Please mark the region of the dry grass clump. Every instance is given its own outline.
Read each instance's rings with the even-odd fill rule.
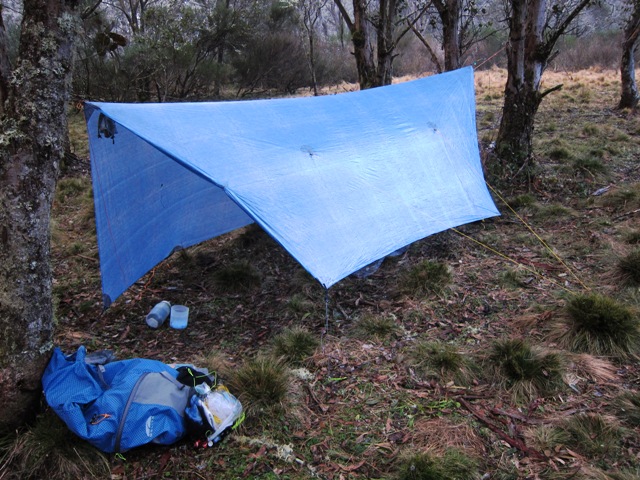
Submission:
[[[273,339],[272,350],[272,354],[277,357],[283,358],[287,362],[293,365],[298,366],[303,364],[305,360],[312,356],[319,344],[319,339],[307,330],[301,327],[296,326],[285,329]]]
[[[554,326],[550,335],[552,339],[559,342],[561,346],[573,352],[588,353],[593,355],[612,356],[616,358],[625,358],[635,355],[640,347],[640,322],[637,315],[630,309],[611,298],[597,294],[591,293],[573,297],[567,304],[565,314]]]
[[[554,394],[564,387],[563,377],[565,373],[565,361],[559,353],[549,353],[534,348],[526,341],[522,339],[505,339],[494,342],[488,356],[488,360],[500,385],[509,390],[516,402],[530,401],[538,397],[546,397]]]
[[[617,266],[618,274],[625,283],[630,286],[640,286],[640,249],[636,249],[619,260]]]
[[[640,207],[640,183],[638,183],[613,189],[601,197],[601,201],[603,206],[610,208],[616,211],[632,210],[636,208]]]
[[[434,378],[439,380],[444,383],[452,381],[460,385],[467,385],[473,378],[472,372],[473,364],[471,360],[454,345],[438,341],[420,341],[415,344],[407,347],[407,357],[409,365],[420,375],[425,378]]]
[[[527,445],[538,451],[543,452],[550,457],[553,452],[566,445],[571,439],[570,433],[554,425],[544,424],[524,431],[524,435]]]
[[[108,460],[103,454],[85,441],[80,439],[71,433],[66,425],[53,412],[46,412],[37,418],[33,426],[13,438],[4,438],[0,459],[0,478],[7,479],[42,479],[55,480],[105,478],[110,477],[110,469]]]
[[[447,451],[453,449],[463,450],[472,456],[479,458],[486,454],[484,442],[483,438],[477,434],[472,425],[459,416],[446,415],[438,416],[422,416],[416,419],[411,430],[411,435],[408,441],[414,444],[420,444],[429,445],[430,452],[436,455],[442,455]]]
[[[588,354],[567,353],[567,357],[569,364],[569,371],[568,376],[574,377],[575,382],[567,380],[566,383],[572,385],[576,384],[578,380],[586,380],[597,383],[610,382],[614,382],[619,377],[616,375],[617,367],[606,359]]]
[[[428,452],[422,452],[407,457],[401,460],[398,473],[396,477],[399,480],[452,480],[459,479],[472,480],[479,477],[479,461],[456,449],[450,449],[441,456],[437,456]]]
[[[435,293],[436,294],[441,293],[452,280],[452,275],[449,266],[442,262],[428,260],[424,260],[403,273],[400,279],[399,286],[401,292],[410,296],[417,297]]]

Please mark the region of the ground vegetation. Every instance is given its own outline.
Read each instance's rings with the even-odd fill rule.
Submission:
[[[150,446],[125,453],[124,458],[92,452],[94,478],[323,478],[470,478],[637,479],[640,454],[638,400],[640,365],[632,345],[614,334],[615,349],[606,350],[592,337],[604,332],[604,345],[611,345],[609,324],[622,325],[635,335],[640,303],[637,286],[620,281],[619,262],[637,249],[640,205],[638,119],[631,111],[615,110],[620,84],[617,70],[594,69],[548,74],[550,82],[566,85],[539,108],[533,148],[541,170],[531,191],[506,192],[491,185],[501,216],[423,239],[397,257],[388,257],[371,276],[347,278],[330,289],[326,305],[324,289],[259,228],[250,226],[175,254],[143,277],[107,310],[102,309],[89,173],[80,111],[73,118],[71,136],[76,157],[66,162],[55,199],[52,234],[56,323],[55,343],[69,353],[84,344],[89,350],[112,349],[118,358],[147,357],[171,363],[191,362],[211,367],[248,408],[245,423],[216,447],[198,450],[189,439],[168,447]],[[506,71],[497,68],[476,73],[478,130],[483,144],[495,139]],[[191,306],[188,329],[148,329],[143,316],[160,299]],[[26,477],[26,451],[18,440],[7,444],[1,475]],[[447,266],[434,269],[437,289],[422,280],[414,290],[402,281],[410,271],[425,272],[425,264]],[[568,321],[587,338],[576,348],[554,335],[558,323]],[[253,279],[249,288],[224,288],[235,276]],[[45,408],[40,420],[52,423]],[[597,316],[594,304],[606,304]]]

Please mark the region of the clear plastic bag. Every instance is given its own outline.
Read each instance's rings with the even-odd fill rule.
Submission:
[[[192,398],[191,405],[187,412],[188,416],[192,418],[197,416],[201,417],[197,423],[205,427],[207,441],[209,446],[220,441],[224,433],[230,429],[234,429],[244,420],[243,409],[241,403],[236,397],[232,395],[224,385],[218,385],[212,389],[205,383],[196,386],[196,395]]]

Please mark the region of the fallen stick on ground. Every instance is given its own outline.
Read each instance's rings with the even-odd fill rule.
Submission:
[[[473,407],[467,400],[462,397],[458,397],[457,401],[462,405],[479,420],[484,424],[504,441],[514,448],[515,448],[522,452],[528,456],[541,460],[546,460],[546,457],[541,453],[528,447],[521,440],[509,436],[499,427],[495,425]]]

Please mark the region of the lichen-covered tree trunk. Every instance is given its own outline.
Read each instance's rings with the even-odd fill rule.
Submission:
[[[69,99],[72,62],[72,46],[77,26],[71,12],[77,2],[61,0],[24,0],[24,13],[21,29],[19,58],[11,73],[3,72],[2,76],[11,80],[2,115],[0,141],[0,405],[0,430],[13,429],[26,421],[37,412],[41,391],[40,379],[50,355],[54,322],[52,302],[52,273],[50,257],[50,213],[60,163],[63,157],[67,124],[66,107]]]
[[[624,30],[622,48],[621,67],[621,97],[617,108],[637,108],[639,99],[638,92],[635,76],[635,61],[634,57],[640,38],[640,0],[634,0],[633,5],[633,9]]]

